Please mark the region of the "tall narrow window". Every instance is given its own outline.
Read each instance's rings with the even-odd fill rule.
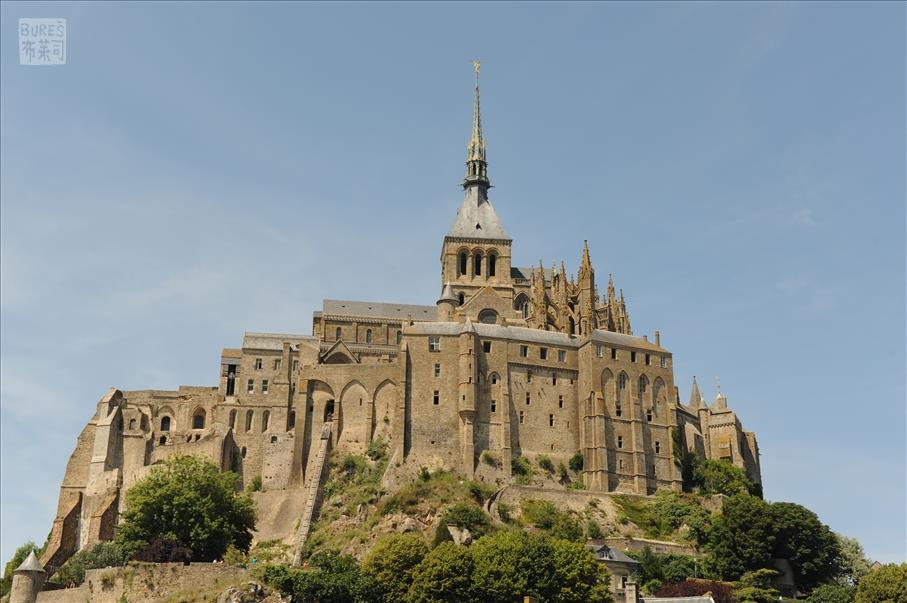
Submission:
[[[161,425],[160,430],[163,432],[169,432],[171,428],[171,419],[168,415],[161,418]]]
[[[494,385],[496,385],[498,381],[498,377],[496,373],[492,375],[491,379],[491,383]]]
[[[622,413],[621,403],[618,400],[615,405],[615,413],[616,417],[621,417]]]
[[[624,461],[625,460],[621,459],[619,461],[619,467],[621,470],[624,469]]]
[[[439,364],[435,364],[434,367],[434,376],[435,378],[439,378],[441,374],[441,365]]]
[[[528,369],[526,375],[527,383],[531,383],[533,374],[531,369],[529,371]]]
[[[433,405],[437,405],[436,406],[440,404],[440,394],[439,390],[434,390],[433,395]]]
[[[650,354],[645,354],[645,363],[646,365],[650,365],[651,363],[651,358]]]
[[[653,418],[653,414],[651,409],[648,409],[646,413],[646,417],[648,422],[652,422]]]
[[[526,405],[530,405],[531,401],[531,397],[529,392],[526,392],[525,397],[525,399]]]
[[[623,436],[618,436],[617,439],[617,447],[621,449],[623,448]]]
[[[254,394],[254,379],[249,379],[247,383],[247,393],[250,394]]]
[[[458,302],[461,307],[465,302],[465,296],[462,292],[458,294]]]
[[[520,356],[525,358],[528,357],[528,346],[524,345],[520,345]]]
[[[261,431],[265,433],[268,429],[270,416],[270,411],[265,410],[262,416],[262,424]]]
[[[656,454],[660,454],[660,443],[661,442],[657,441],[655,443],[655,452]]]
[[[402,331],[397,331],[396,334],[396,343],[399,345],[402,341]]]
[[[564,406],[564,397],[563,395],[559,395],[558,398],[559,408],[563,408]]]
[[[482,272],[482,257],[481,253],[476,253],[474,256],[474,276],[481,276]]]
[[[558,353],[558,362],[562,363],[566,362],[566,351],[564,350],[559,350]]]
[[[263,379],[261,388],[262,394],[267,395],[269,392],[269,380],[267,379]]]
[[[294,359],[292,365],[292,372],[294,373],[298,372],[299,368],[299,361],[298,359]]]
[[[490,403],[490,412],[495,413],[496,411],[496,400],[492,399]]]
[[[491,353],[492,343],[491,341],[483,341],[483,352],[487,353]]]
[[[235,429],[236,414],[236,410],[231,410],[229,416],[229,425],[231,429]]]
[[[493,253],[488,256],[488,277],[492,277],[496,276],[496,262],[497,256]]]
[[[603,356],[603,346],[597,344],[596,349],[596,354],[598,358],[602,358]]]
[[[557,385],[557,374],[556,372],[552,372],[552,384],[553,386]]]
[[[634,363],[636,362],[636,358],[637,354],[635,351],[631,351],[630,355],[631,357],[631,362]]]
[[[245,431],[249,433],[252,429],[253,417],[253,410],[248,410],[246,414]]]
[[[372,329],[367,329],[366,332],[366,342],[367,344],[371,344],[373,335],[372,334]]]
[[[543,347],[542,346],[539,350],[539,356],[541,360],[547,360],[548,356],[548,349]]]
[[[461,252],[459,255],[459,275],[466,275],[467,271],[467,267],[468,257],[466,252]]]
[[[288,414],[287,425],[287,429],[288,431],[294,428],[296,420],[296,415],[295,410],[290,410]]]
[[[277,358],[273,360],[273,370],[276,371],[280,370],[281,364],[281,358]]]
[[[428,340],[429,352],[440,352],[440,336],[429,336]]]
[[[647,381],[645,377],[640,377],[639,382],[639,393],[641,397],[646,391],[647,389]]]
[[[616,360],[618,357],[618,350],[615,348],[611,348],[611,358],[612,360]]]
[[[665,369],[663,368],[667,368],[667,359],[665,356],[661,356],[660,359],[660,368]]]
[[[255,361],[255,370],[261,370],[263,366],[263,362],[262,358],[256,358]]]
[[[335,340],[340,340],[342,335],[342,328],[340,327],[336,327],[335,334]]]
[[[553,427],[554,425],[554,416],[553,414],[549,414],[549,427]]]
[[[519,423],[522,424],[524,423],[524,413],[525,412],[521,411],[519,413]]]

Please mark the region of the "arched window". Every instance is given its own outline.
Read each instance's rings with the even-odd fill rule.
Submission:
[[[205,425],[205,413],[204,409],[199,408],[194,412],[192,422],[192,429],[203,429]]]
[[[372,329],[367,329],[366,332],[366,343],[371,345],[372,341]]]
[[[626,390],[628,379],[626,373],[621,373],[618,378],[618,383],[617,400],[619,401],[624,398],[624,391]]]
[[[136,428],[136,421],[134,418],[129,420],[129,429],[132,430]]]
[[[262,417],[262,424],[261,431],[263,432],[267,431],[269,423],[270,413],[268,410],[265,410]]]
[[[498,315],[496,311],[492,309],[483,309],[478,316],[479,322],[490,324],[496,324],[498,319]]]
[[[488,256],[488,276],[492,277],[496,276],[496,263],[497,255],[493,253]]]
[[[569,318],[568,319],[568,330],[569,334],[575,334],[575,323],[574,319],[571,317]]]
[[[163,432],[169,432],[171,428],[171,419],[168,415],[161,418],[160,429]]]
[[[229,424],[230,428],[235,430],[236,412],[238,411],[234,410],[231,410],[229,416]]]
[[[641,376],[639,379],[639,387],[638,385],[639,393],[640,398],[645,394],[647,390],[647,386],[648,382],[645,376]]]
[[[247,449],[246,447],[242,447],[241,450],[241,454],[242,458],[245,458],[247,453]]]
[[[474,256],[474,275],[479,277],[482,273],[482,254],[478,251]]]
[[[461,252],[459,255],[459,275],[466,275],[467,271],[468,256],[466,252]]]
[[[245,430],[246,432],[250,432],[252,428],[253,416],[253,412],[252,410],[248,410],[246,414],[246,419]]]
[[[498,377],[497,373],[492,373],[491,378],[490,380],[492,385],[496,385],[498,382]]]
[[[460,307],[461,306],[464,304],[465,300],[464,292],[463,294],[462,292],[458,294],[458,299]]]
[[[335,340],[340,340],[341,338],[342,333],[342,329],[341,327],[337,327],[335,331]]]

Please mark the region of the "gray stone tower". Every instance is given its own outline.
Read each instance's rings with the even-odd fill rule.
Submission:
[[[38,593],[42,590],[46,577],[46,573],[44,569],[40,564],[33,550],[26,559],[19,567],[14,570],[10,596],[10,603],[35,603],[37,599]]]

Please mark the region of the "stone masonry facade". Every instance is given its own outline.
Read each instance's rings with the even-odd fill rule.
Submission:
[[[197,454],[241,475],[244,485],[260,475],[265,491],[285,490],[288,498],[302,496],[324,423],[332,420],[331,449],[361,453],[378,437],[389,445],[390,465],[445,467],[470,478],[507,484],[511,479],[511,458],[544,454],[566,464],[577,451],[584,456],[584,485],[589,491],[651,494],[660,489],[681,489],[681,478],[672,456],[672,428],[679,428],[687,447],[705,459],[727,459],[761,484],[758,444],[720,393],[711,406],[705,403],[694,380],[689,404],[681,404],[674,379],[671,352],[662,347],[657,330],[652,340],[633,334],[624,296],[609,278],[604,294],[599,291],[587,244],[583,245],[578,274],[569,276],[563,267],[513,267],[511,240],[491,203],[477,81],[462,203],[441,247],[440,296],[435,306],[329,300],[313,316],[311,335],[245,333],[241,347],[222,350],[216,387],[181,387],[176,391],[110,389],[98,402],[96,412],[80,434],[61,487],[57,513],[43,565],[56,568],[80,547],[113,537],[126,490],[156,463],[173,454]]]

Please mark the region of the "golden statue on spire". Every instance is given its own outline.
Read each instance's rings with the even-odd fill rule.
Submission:
[[[480,61],[478,60],[474,60],[472,61],[477,78],[478,77],[480,70]]]

